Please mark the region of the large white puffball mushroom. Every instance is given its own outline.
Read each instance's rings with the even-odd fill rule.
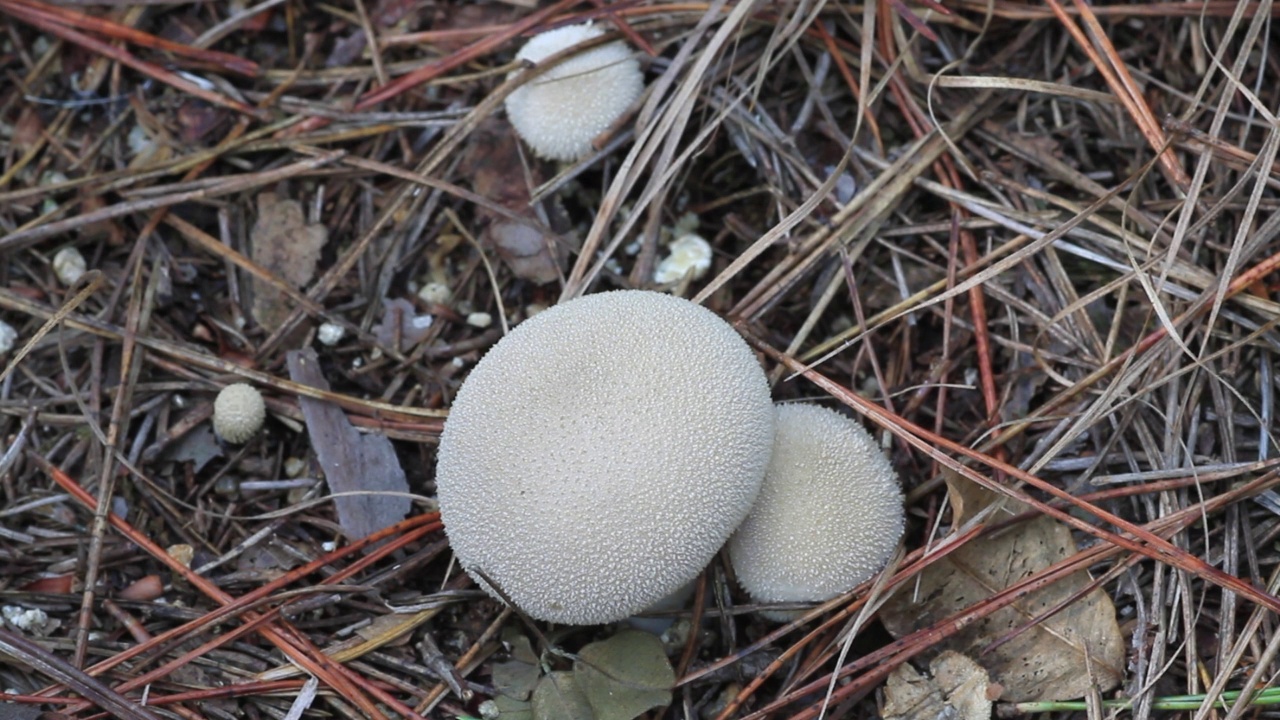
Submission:
[[[903,498],[894,469],[861,424],[830,409],[808,404],[778,404],[776,430],[772,455],[761,492],[752,511],[728,543],[729,558],[739,582],[757,602],[822,602],[851,589],[876,574],[893,554],[904,529]]]
[[[617,121],[643,91],[643,74],[628,45],[618,41],[594,47],[576,54],[533,78],[510,94],[505,101],[508,117],[518,133],[539,156],[550,160],[573,161],[591,153],[593,140]],[[605,34],[602,28],[589,24],[557,28],[534,36],[517,53],[517,59],[536,63],[564,50]]]
[[[437,469],[438,499],[446,533],[461,566],[495,596],[487,577],[533,618],[568,624],[594,624],[621,620],[655,603],[699,574],[750,510],[769,462],[775,420],[765,376],[751,350],[734,330],[713,312],[683,299],[648,291],[613,291],[587,296],[552,307],[521,323],[479,361],[458,392],[441,436]]]
[[[213,426],[217,435],[225,441],[234,444],[241,444],[250,439],[263,425],[266,414],[265,403],[261,394],[256,388],[244,383],[236,383],[227,386],[220,391],[214,402],[213,417]]]

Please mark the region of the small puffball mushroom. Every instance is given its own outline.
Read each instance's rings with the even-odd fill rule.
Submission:
[[[894,469],[861,424],[830,409],[808,404],[781,404],[777,406],[776,433],[769,467],[755,507],[728,543],[729,557],[738,581],[756,602],[822,602],[851,589],[876,574],[893,554],[904,528],[903,499]],[[772,620],[790,619],[787,613],[764,613]]]
[[[753,353],[733,328],[712,312],[686,300],[659,293],[629,290],[591,295],[554,306],[521,323],[478,362],[458,392],[440,439],[436,481],[444,528],[460,565],[486,590],[490,580],[531,617],[558,623],[591,624],[618,621],[655,603],[698,575],[749,511],[768,463],[775,421],[766,379]]]
[[[505,101],[509,119],[517,132],[540,157],[572,162],[592,152],[592,141],[617,121],[643,91],[643,74],[627,45],[619,41],[594,47],[576,54],[533,78],[510,94]],[[517,59],[537,63],[564,50],[605,34],[603,29],[588,23],[559,28],[536,35],[525,44],[517,54]]]
[[[266,414],[266,408],[261,393],[253,387],[244,383],[237,383],[227,386],[220,391],[214,402],[213,425],[216,434],[228,443],[239,444],[246,442],[262,427]]]

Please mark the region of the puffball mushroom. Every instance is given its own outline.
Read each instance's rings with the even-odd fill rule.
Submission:
[[[224,387],[215,399],[213,414],[213,426],[217,435],[225,441],[234,444],[240,444],[246,442],[262,427],[266,413],[265,404],[261,394],[256,388],[244,383],[236,383]]]
[[[686,300],[655,292],[628,290],[590,295],[554,306],[521,323],[478,362],[458,392],[440,439],[436,483],[444,528],[459,564],[496,598],[490,580],[530,617],[567,624],[595,624],[621,620],[655,603],[699,574],[750,510],[768,465],[775,420],[765,376],[752,351],[730,325],[708,310]]]
[[[573,161],[592,152],[592,141],[616,122],[643,91],[643,76],[639,65],[624,42],[618,41],[594,47],[580,52],[533,78],[510,94],[505,101],[509,119],[517,132],[539,156],[550,160]],[[557,28],[534,36],[517,52],[516,59],[536,63],[576,45],[603,35],[604,29],[588,23]]]
[[[779,404],[776,409],[776,429],[771,460],[756,505],[728,543],[729,557],[738,581],[757,603],[824,601],[851,589],[876,574],[891,557],[904,530],[903,499],[894,469],[861,424],[830,409],[808,404]],[[789,619],[784,614],[765,614],[773,620]]]

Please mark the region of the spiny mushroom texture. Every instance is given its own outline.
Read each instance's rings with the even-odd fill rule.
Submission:
[[[537,619],[572,624],[610,623],[640,611],[697,576],[747,513],[759,489],[769,459],[774,417],[765,375],[748,346],[727,323],[705,308],[669,295],[643,291],[613,291],[565,302],[526,320],[490,350],[474,368],[456,396],[440,442],[437,471],[438,497],[445,529],[458,561],[485,588],[490,578],[520,608]]]
[[[827,600],[860,584],[882,568],[894,551],[904,528],[903,500],[895,472],[870,435],[856,421],[831,410],[809,404],[778,404],[773,451],[763,486],[750,515],[736,531],[728,544],[730,559],[739,582],[757,602],[798,602]]]
[[[226,442],[237,444],[246,442],[262,427],[266,414],[265,404],[261,394],[256,388],[244,383],[236,383],[227,386],[221,390],[215,400],[213,415],[214,432]]]
[[[536,75],[506,98],[507,115],[518,133],[539,156],[553,160],[572,161],[591,153],[593,140],[617,121],[643,90],[643,75],[629,48],[619,40],[585,50]],[[539,34],[527,42],[517,54],[517,59],[537,63],[568,48],[603,35],[603,29],[590,23],[559,28]]]

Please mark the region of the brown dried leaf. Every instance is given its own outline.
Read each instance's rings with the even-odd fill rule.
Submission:
[[[988,646],[1074,595],[1092,581],[1088,573],[1083,570],[1037,592],[1027,594],[1010,605],[974,623],[933,650],[953,650],[977,658],[989,672],[992,680],[1005,688],[1000,698],[1010,702],[1064,700],[1081,697],[1094,688],[1105,691],[1117,685],[1123,677],[1125,653],[1114,606],[1102,589],[1093,590],[1054,615],[990,650]],[[890,633],[898,638],[968,608],[1034,573],[1076,553],[1076,547],[1068,527],[1050,518],[1042,517],[976,539],[922,572],[918,585],[909,583],[883,608],[881,616]],[[948,473],[945,478],[949,487],[955,527],[961,525],[994,502],[1005,502],[988,522],[1000,520],[1025,509],[1017,503],[1007,501],[964,478]]]
[[[991,717],[992,701],[988,694],[990,683],[986,670],[965,655],[946,650],[929,665],[932,678],[919,673],[908,663],[903,663],[889,676],[885,689],[884,716],[886,720],[934,720],[938,718],[953,718],[957,720],[987,720]]]
[[[39,114],[32,105],[27,105],[21,112],[13,126],[10,147],[15,149],[20,148],[24,149],[34,146],[41,141],[46,128]]]
[[[77,232],[84,241],[91,242],[97,242],[104,241],[114,246],[123,245],[124,235],[123,229],[110,218],[84,224],[77,228]],[[106,208],[107,202],[101,194],[92,192],[85,188],[80,189],[80,212],[86,216]]]
[[[514,131],[505,121],[490,117],[473,134],[461,167],[461,174],[471,177],[473,191],[519,216],[519,220],[496,213],[482,206],[476,208],[477,223],[485,226],[479,237],[485,245],[493,249],[516,276],[541,284],[555,281],[562,276],[562,267],[567,258],[568,241],[544,225],[530,203],[531,198]]]
[[[298,201],[278,198],[274,193],[264,192],[258,196],[258,218],[251,231],[252,257],[255,262],[295,288],[301,288],[313,279],[322,249],[328,238],[328,229],[319,224],[311,225],[306,224],[302,206]],[[273,331],[283,323],[291,310],[289,298],[268,284],[254,278],[252,284],[254,296],[252,312],[257,322],[269,331]]]
[[[312,446],[323,469],[331,493],[410,492],[406,477],[389,439],[377,433],[360,434],[338,406],[330,402],[301,397],[300,403]],[[403,495],[358,494],[334,497],[339,523],[352,539],[362,538],[402,520],[410,508],[410,500]],[[291,380],[323,390],[329,389],[314,351],[308,349],[288,352],[287,361]]]
[[[228,123],[231,113],[225,108],[214,106],[200,99],[190,98],[182,103],[176,114],[176,120],[179,132],[179,139],[186,146],[204,147],[211,133]]]

